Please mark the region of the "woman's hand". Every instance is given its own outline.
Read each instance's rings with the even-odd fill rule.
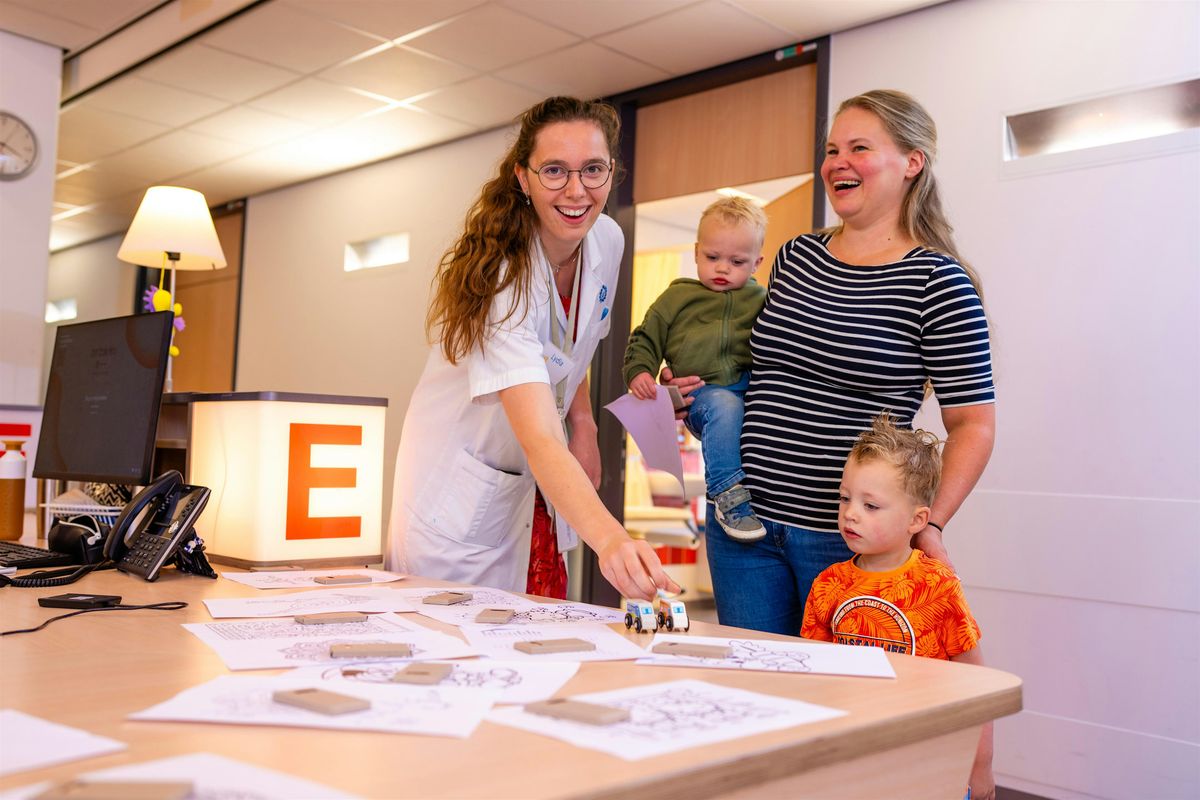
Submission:
[[[653,601],[659,588],[671,593],[679,592],[680,588],[665,572],[658,557],[651,546],[643,540],[635,540],[626,535],[614,538],[606,545],[596,551],[603,576],[626,598]]]
[[[654,380],[650,373],[644,372],[634,377],[629,386],[629,391],[637,398],[643,400],[651,400],[655,399],[657,392]]]
[[[692,391],[706,384],[697,376],[689,376],[676,378],[669,367],[664,367],[660,374],[659,380],[662,385],[672,385],[677,387],[684,399],[685,406],[691,406],[695,399],[689,396]],[[675,415],[676,419],[684,419],[687,415],[688,411],[686,407],[682,410],[677,411]]]
[[[937,528],[928,525],[913,536],[912,546],[922,551],[928,556],[941,562],[947,566],[953,571],[954,567],[950,559],[942,538],[942,534]]]

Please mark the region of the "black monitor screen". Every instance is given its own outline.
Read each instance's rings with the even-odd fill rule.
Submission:
[[[57,329],[48,380],[40,437],[33,473],[34,477],[140,485],[149,482],[173,317],[170,310],[62,326]]]

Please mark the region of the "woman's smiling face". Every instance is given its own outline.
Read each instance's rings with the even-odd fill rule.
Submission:
[[[864,226],[888,216],[898,216],[909,181],[919,174],[925,163],[924,154],[919,151],[901,152],[876,115],[864,109],[852,107],[840,113],[835,119],[827,140],[825,157],[820,172],[834,210],[843,221]]]
[[[601,127],[587,119],[549,124],[537,133],[528,168],[517,165],[516,170],[522,189],[530,198],[539,222],[539,235],[550,259],[559,260],[569,257],[603,211],[612,185],[611,179],[598,189],[584,187],[578,171],[597,164],[609,165],[612,159]],[[571,171],[565,186],[559,189],[546,189],[535,172],[549,165],[556,165]]]

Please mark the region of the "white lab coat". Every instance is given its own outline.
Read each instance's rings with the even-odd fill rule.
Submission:
[[[389,528],[387,568],[422,576],[523,592],[526,587],[536,482],[497,396],[500,390],[525,383],[552,383],[545,361],[553,314],[565,329],[566,319],[560,299],[551,296],[552,272],[538,245],[534,247],[530,302],[520,305],[507,321],[499,322],[511,305],[512,290],[501,293],[493,303],[489,333],[483,347],[451,366],[438,345],[433,348],[406,414],[398,453]],[[625,239],[613,219],[601,215],[585,239],[579,293],[578,330],[565,390],[568,407],[586,373],[598,342],[607,334]],[[559,549],[564,551],[578,544],[575,532],[559,517]]]

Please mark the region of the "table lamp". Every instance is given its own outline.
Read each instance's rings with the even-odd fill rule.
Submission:
[[[174,309],[177,319],[182,313],[182,307],[175,303],[175,270],[213,270],[226,267],[226,263],[205,198],[200,192],[182,187],[154,186],[147,190],[117,254],[120,260],[143,266],[160,268],[160,280],[153,298],[154,310]],[[171,359],[169,356],[164,387],[165,392],[172,391]],[[166,269],[171,271],[171,287],[169,292],[163,288]],[[172,334],[171,356],[178,355]]]

